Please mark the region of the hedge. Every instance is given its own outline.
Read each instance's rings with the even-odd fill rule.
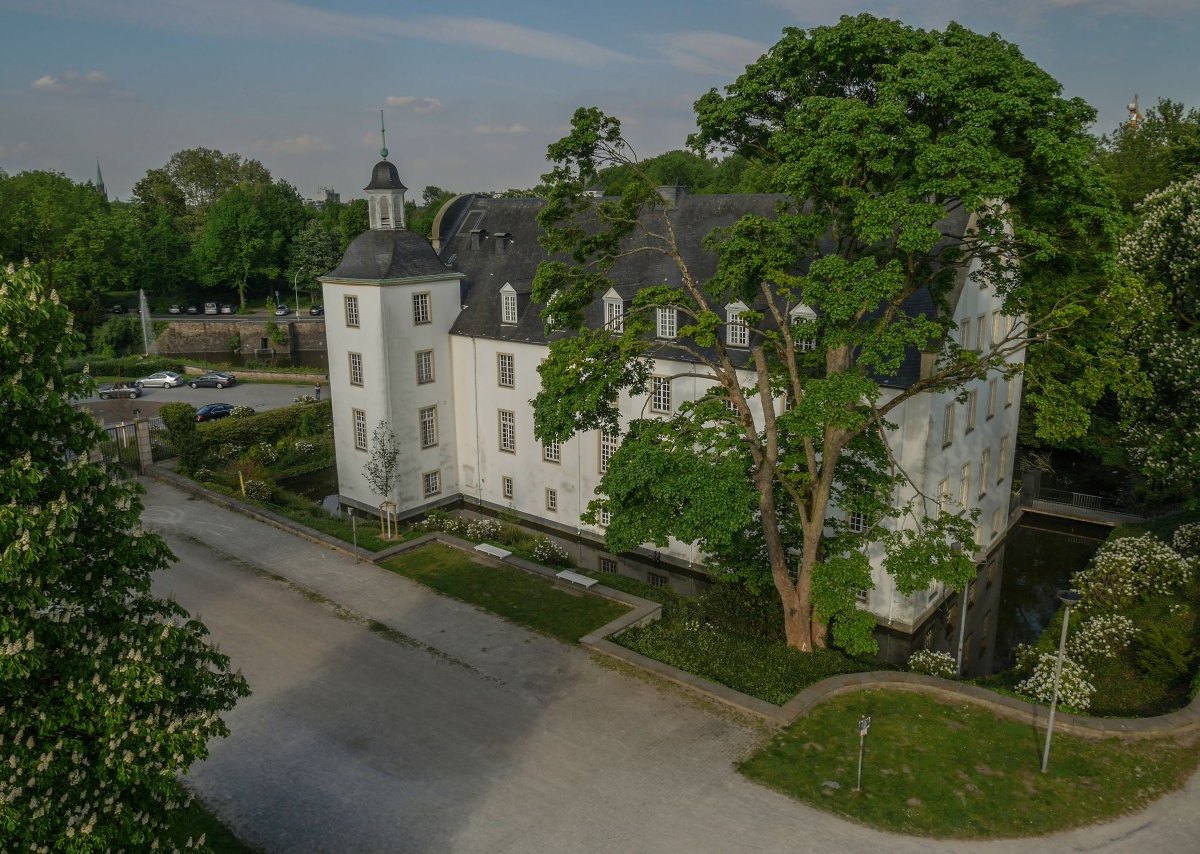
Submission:
[[[315,436],[332,433],[332,406],[330,400],[319,404],[297,404],[256,414],[252,416],[227,418],[201,425],[198,432],[206,448],[210,451],[227,444],[240,446],[246,448],[263,442],[272,443],[285,436]]]
[[[136,356],[113,358],[85,357],[68,362],[67,369],[71,372],[82,372],[85,364],[89,366],[89,371],[92,376],[108,376],[128,378],[138,378],[157,371],[170,370],[182,373],[184,368],[177,358],[169,357],[152,357]]]

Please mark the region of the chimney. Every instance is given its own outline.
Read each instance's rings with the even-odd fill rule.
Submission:
[[[481,249],[482,241],[487,239],[488,235],[485,229],[479,228],[470,230],[471,238],[471,249],[476,250]]]
[[[502,253],[506,251],[509,245],[513,242],[511,233],[507,232],[499,232],[490,236],[495,241],[495,252]]]

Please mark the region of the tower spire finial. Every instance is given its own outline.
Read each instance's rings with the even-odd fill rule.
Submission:
[[[381,108],[380,115],[381,113],[381,157],[386,160],[388,155],[388,150],[386,146],[386,128],[384,122],[384,112]]]

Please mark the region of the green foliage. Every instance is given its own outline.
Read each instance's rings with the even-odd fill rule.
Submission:
[[[177,358],[166,356],[159,357],[135,355],[121,358],[96,357],[92,356],[71,358],[66,364],[67,370],[71,372],[83,372],[85,365],[92,376],[111,376],[125,378],[139,378],[151,373],[164,370],[171,370],[182,374],[184,368]]]
[[[380,420],[373,433],[368,461],[364,465],[363,472],[369,487],[384,500],[390,500],[391,494],[399,473],[401,446],[388,421]]]
[[[270,410],[242,418],[227,418],[200,425],[198,431],[201,440],[208,453],[214,453],[221,445],[233,445],[247,448],[262,443],[273,443],[286,436],[305,437],[317,437],[332,431],[332,405],[328,400],[320,404],[296,405]]]
[[[206,463],[205,445],[197,430],[196,407],[182,402],[171,402],[163,406],[159,413],[168,432],[168,439],[175,451],[181,468],[185,473],[192,472]]]
[[[281,326],[272,320],[268,320],[265,325],[269,340],[275,344],[283,345],[287,343],[289,334],[287,329]]]
[[[1140,629],[1135,639],[1136,659],[1140,669],[1152,680],[1164,686],[1172,686],[1188,675],[1197,655],[1192,638],[1172,625],[1153,624]]]
[[[132,350],[139,349],[142,343],[142,334],[140,320],[137,316],[119,315],[107,320],[91,333],[92,351],[104,358],[128,355]]]
[[[86,460],[102,434],[92,417],[70,403],[90,391],[90,379],[64,370],[64,359],[79,354],[82,342],[67,308],[27,269],[9,269],[0,281],[0,400],[0,492],[7,500],[0,510],[0,668],[0,728],[7,778],[0,786],[0,822],[6,847],[23,850],[76,850],[147,849],[166,840],[168,817],[187,801],[178,780],[207,750],[208,738],[229,733],[220,716],[249,691],[242,677],[229,671],[229,661],[205,642],[207,630],[173,601],[156,599],[151,592],[151,576],[167,568],[173,558],[162,539],[141,529],[139,487]]]
[[[1131,211],[1150,194],[1200,171],[1200,110],[1186,109],[1182,103],[1161,98],[1155,107],[1147,109],[1143,121],[1136,126],[1125,123],[1101,140],[1099,161],[1126,211]]]

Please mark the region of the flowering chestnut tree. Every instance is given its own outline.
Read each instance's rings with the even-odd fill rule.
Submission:
[[[0,834],[5,850],[142,850],[161,840],[166,817],[188,799],[177,778],[206,753],[208,738],[228,733],[220,715],[248,692],[245,681],[205,639],[208,630],[174,603],[151,595],[151,575],[167,567],[173,558],[163,540],[140,529],[139,487],[89,459],[102,433],[92,416],[70,405],[95,387],[88,375],[67,375],[63,361],[82,350],[70,312],[29,268],[0,271],[0,557]]]

